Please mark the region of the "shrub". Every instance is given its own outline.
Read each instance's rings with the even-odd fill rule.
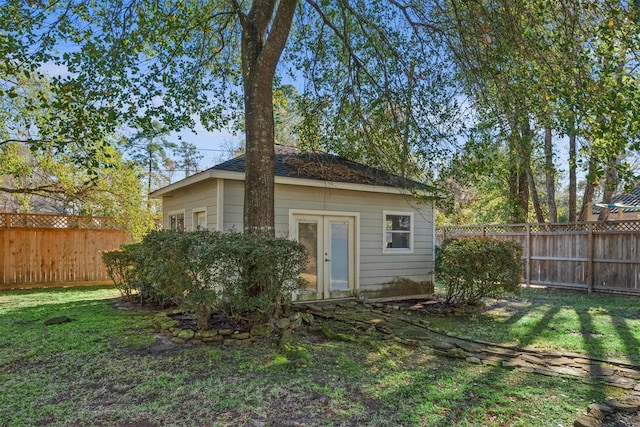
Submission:
[[[224,273],[220,275],[220,282],[224,290],[223,295],[224,310],[229,314],[233,315],[251,312],[265,319],[282,314],[291,301],[291,295],[300,284],[299,274],[306,262],[306,252],[303,246],[296,242],[282,238],[272,238],[252,234],[226,233],[221,235],[219,251],[223,254],[219,267]]]
[[[263,318],[277,316],[286,310],[292,293],[298,285],[298,276],[306,261],[306,254],[302,245],[290,240],[245,234],[202,231],[180,233],[171,231],[156,231],[148,234],[140,244],[103,254],[103,258],[117,287],[130,293],[138,292],[143,300],[162,304],[173,303],[196,314],[200,328],[206,329],[211,311],[217,309],[232,315],[256,314]]]
[[[481,237],[467,238],[448,239],[444,241],[437,253],[435,270],[436,280],[445,286],[447,294],[446,298],[447,302],[455,304],[465,303],[472,305],[477,303],[484,297],[491,296],[495,297],[510,293],[517,293],[520,288],[520,281],[522,269],[522,246],[512,241],[502,241]]]
[[[111,251],[106,251],[102,253],[103,262],[105,263],[107,273],[121,293],[125,297],[132,303],[134,295],[140,295],[140,290],[138,286],[138,282],[137,275],[139,271],[136,267],[135,259],[140,249],[140,244],[135,243],[122,245],[120,249]]]

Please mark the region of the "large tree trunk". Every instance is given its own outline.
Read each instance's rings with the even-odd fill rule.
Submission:
[[[593,208],[592,206],[593,202],[594,188],[595,187],[592,183],[588,181],[590,177],[594,177],[596,172],[597,163],[592,153],[591,155],[587,176],[587,180],[583,196],[582,205],[579,217],[579,221],[588,221],[590,218],[590,213]]]
[[[289,34],[297,2],[296,0],[255,0],[248,14],[242,13],[240,4],[235,4],[242,28],[242,65],[245,115],[246,151],[244,211],[244,232],[268,235],[275,235],[274,218],[274,125],[272,88],[274,75],[282,52]]]
[[[531,128],[529,117],[526,117],[523,123],[520,140],[520,148],[522,169],[527,179],[528,188],[538,223],[542,223],[545,221],[535,181],[531,167],[531,160],[533,132]],[[521,203],[525,203],[523,199]],[[527,200],[527,207],[528,205],[528,198]]]
[[[605,177],[605,183],[602,201],[603,204],[610,204],[612,200],[615,190],[617,186],[618,177],[617,168],[617,159],[612,159],[607,166],[607,169]],[[598,217],[598,221],[605,221],[609,218],[610,211],[608,208],[602,208]]]
[[[528,180],[529,187],[532,203],[534,207],[537,223],[544,223],[545,221],[544,214],[541,208],[540,200],[534,178],[533,173],[531,169],[530,164],[525,164],[526,173]]]
[[[568,221],[571,223],[576,222],[577,212],[577,188],[576,165],[576,137],[575,130],[573,130],[569,136],[569,204]]]
[[[549,222],[554,223],[558,222],[555,194],[555,188],[556,170],[553,161],[553,154],[552,131],[551,126],[546,126],[545,129],[544,150],[545,154],[545,177],[547,197],[548,214]]]

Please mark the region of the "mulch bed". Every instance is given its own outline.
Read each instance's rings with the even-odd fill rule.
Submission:
[[[244,318],[232,318],[222,314],[214,313],[210,316],[210,329],[229,329],[235,332],[249,332],[254,325],[254,323]],[[195,331],[199,329],[198,328],[195,315],[188,313],[182,313],[169,316],[169,317],[180,322],[179,329],[191,329]]]

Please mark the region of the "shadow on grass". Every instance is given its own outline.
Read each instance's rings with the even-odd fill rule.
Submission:
[[[625,349],[625,353],[629,360],[636,364],[640,364],[640,341],[636,337],[629,327],[627,319],[617,319],[611,318],[616,332],[620,338]]]
[[[455,425],[474,426],[512,425],[533,426],[564,425],[572,423],[587,402],[605,398],[602,390],[590,388],[576,380],[570,383],[559,377],[551,378],[515,371],[510,371],[498,366],[481,366],[455,361],[447,361],[415,373],[408,382],[399,381],[391,393],[381,393],[381,399],[397,410],[394,421],[401,425],[422,425],[446,427]]]

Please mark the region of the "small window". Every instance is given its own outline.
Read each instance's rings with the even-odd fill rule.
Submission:
[[[184,213],[176,213],[172,214],[169,214],[169,229],[173,231],[184,231],[185,227],[184,220]]]
[[[207,230],[206,211],[202,210],[204,211],[198,211],[193,214],[194,218],[193,222],[194,228],[194,230]]]
[[[383,251],[388,252],[402,251],[404,252],[413,250],[413,213],[391,212],[384,212],[384,233],[385,237]]]

